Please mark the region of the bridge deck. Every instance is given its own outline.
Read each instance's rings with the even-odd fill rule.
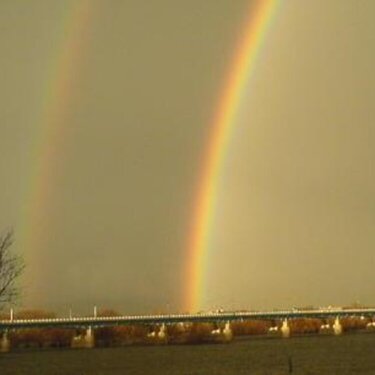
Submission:
[[[375,308],[369,309],[330,309],[308,310],[290,310],[278,311],[256,312],[218,312],[187,314],[151,315],[131,315],[111,317],[82,317],[62,318],[40,319],[26,319],[0,320],[0,330],[5,330],[21,328],[63,327],[68,328],[99,327],[125,325],[135,325],[140,324],[149,325],[202,322],[216,322],[246,320],[282,320],[287,319],[310,318],[328,319],[329,318],[358,317],[375,318]]]

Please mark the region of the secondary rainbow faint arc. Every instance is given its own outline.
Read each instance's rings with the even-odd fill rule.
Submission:
[[[33,147],[31,155],[32,165],[29,176],[29,182],[26,187],[24,208],[21,217],[21,246],[28,264],[27,271],[29,277],[36,281],[43,265],[43,258],[41,251],[43,244],[48,239],[48,208],[53,200],[53,188],[56,182],[53,177],[57,162],[61,167],[63,156],[63,146],[69,126],[68,121],[74,96],[73,85],[77,78],[79,72],[84,48],[87,43],[87,31],[89,22],[92,17],[92,8],[89,0],[76,0],[68,7],[62,8],[61,24],[50,61],[42,91],[42,103],[36,120]]]
[[[222,172],[223,164],[231,134],[235,126],[236,115],[240,106],[243,92],[254,70],[257,56],[263,43],[266,32],[278,7],[280,0],[258,0],[255,6],[251,7],[250,16],[245,26],[242,39],[236,52],[212,122],[208,142],[204,156],[194,208],[192,227],[188,237],[187,261],[187,289],[185,293],[185,310],[190,311],[196,311],[201,308],[201,300],[205,292],[205,279],[207,271],[207,261],[209,254],[209,237],[211,233],[218,190],[219,178]]]

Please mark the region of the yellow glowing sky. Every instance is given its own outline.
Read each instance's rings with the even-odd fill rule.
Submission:
[[[129,312],[178,310],[182,307],[183,276],[188,228],[196,184],[209,126],[245,17],[248,0],[136,1],[102,1],[92,0],[93,15],[87,31],[89,36],[79,75],[72,86],[72,101],[68,108],[66,139],[57,159],[51,162],[51,185],[53,194],[42,213],[38,229],[47,234],[39,249],[21,248],[21,238],[14,247],[28,259],[24,305],[68,311],[70,306],[85,313],[95,304]],[[209,262],[205,307],[254,308],[316,304],[373,303],[374,226],[375,94],[375,26],[373,19],[375,4],[372,0],[288,0],[282,2],[258,62],[255,75],[249,83],[229,149],[220,185],[216,219],[212,239],[215,255]],[[16,237],[20,233],[25,197],[33,164],[32,144],[41,110],[47,71],[51,66],[65,12],[73,1],[36,0],[26,6],[24,1],[13,0],[0,2],[0,72],[1,78],[0,103],[0,173],[3,182],[0,197],[0,227],[14,226]]]

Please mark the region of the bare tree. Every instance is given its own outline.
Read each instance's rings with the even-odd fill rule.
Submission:
[[[17,287],[16,282],[19,277],[24,269],[24,265],[23,261],[21,257],[11,252],[11,246],[14,242],[14,238],[13,231],[8,231],[1,235],[0,236],[0,309],[2,304],[13,302],[17,297],[19,291]]]

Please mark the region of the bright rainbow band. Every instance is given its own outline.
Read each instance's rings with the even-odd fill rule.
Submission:
[[[236,118],[244,91],[254,70],[258,54],[264,42],[265,36],[278,6],[280,0],[257,0],[255,6],[251,7],[250,16],[244,30],[243,38],[240,42],[228,74],[227,81],[223,89],[212,124],[207,146],[203,158],[203,165],[199,179],[199,184],[194,205],[193,222],[188,238],[187,260],[187,269],[185,299],[185,310],[192,312],[202,308],[202,300],[205,295],[205,279],[207,275],[207,265],[208,259],[211,254],[209,237],[212,231],[212,224],[215,213],[219,183],[219,178],[223,171],[223,161],[226,155],[233,130],[236,124]]]

